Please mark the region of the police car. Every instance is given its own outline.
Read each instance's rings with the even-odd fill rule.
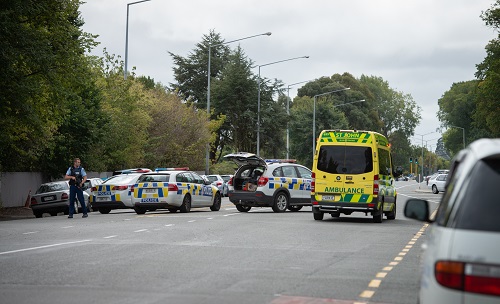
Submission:
[[[101,214],[108,214],[113,209],[133,208],[131,200],[131,188],[142,174],[143,173],[123,173],[123,174],[112,176],[101,184],[92,188],[90,199],[93,211],[97,209]]]
[[[189,212],[191,208],[204,207],[209,207],[213,211],[219,211],[221,206],[221,194],[217,187],[213,185],[195,172],[184,170],[189,168],[157,168],[154,173],[149,173],[143,174],[132,188],[132,199],[133,207],[137,214],[144,214],[148,211],[159,209],[167,209],[171,212],[175,212],[178,210],[183,213]]]
[[[253,154],[245,152],[225,155],[225,159],[235,162],[239,167],[229,183],[229,199],[236,207],[239,212],[247,212],[253,207],[271,207],[274,212],[283,212],[287,209],[291,211],[298,211],[304,206],[311,206],[311,189],[312,173],[308,168],[298,164],[293,160],[265,160]]]

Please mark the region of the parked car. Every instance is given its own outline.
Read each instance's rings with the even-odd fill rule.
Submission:
[[[114,209],[120,209],[133,208],[131,197],[131,188],[143,173],[130,173],[128,174],[124,173],[119,175],[115,175],[104,181],[103,183],[92,188],[90,199],[93,210],[97,210],[102,214],[107,214]]]
[[[70,190],[69,181],[63,180],[64,181],[59,181],[41,184],[34,195],[31,198],[31,208],[36,218],[41,218],[44,213],[48,213],[52,216],[57,216],[58,212],[63,212],[65,215],[69,214],[69,196]],[[84,198],[87,209],[90,210],[89,195],[84,191]],[[76,197],[75,202],[78,206],[75,210],[79,210],[81,213],[81,206]]]
[[[496,191],[500,181],[500,139],[480,139],[471,144],[453,159],[442,199],[434,219],[430,216],[431,212],[428,201],[419,199],[408,199],[405,208],[405,216],[422,221],[431,223],[424,255],[419,298],[419,303],[464,304],[500,303],[500,222],[498,218],[500,211],[500,204]]]
[[[271,207],[274,212],[283,212],[287,209],[291,211],[298,211],[304,206],[311,206],[311,188],[312,174],[309,169],[290,160],[284,161],[279,160],[267,161],[253,154],[244,152],[225,155],[225,159],[231,160],[240,166],[229,183],[229,199],[236,207],[239,212],[247,212],[253,207]]]
[[[441,190],[442,193],[445,189],[445,185],[447,178],[448,174],[437,174],[431,176],[428,181],[427,187],[431,189],[434,194],[438,194]]]
[[[228,187],[227,183],[223,178],[221,175],[217,175],[213,174],[215,175],[208,175],[206,176],[209,181],[218,188],[222,196],[226,197],[227,195],[228,197]]]
[[[171,212],[175,212],[178,210],[183,213],[190,212],[191,208],[204,207],[209,207],[213,211],[219,211],[221,206],[221,194],[218,188],[209,181],[196,173],[191,171],[180,170],[178,171],[161,171],[143,174],[132,188],[132,201],[134,209],[137,214],[144,214],[148,211],[154,211],[158,209],[167,209]]]

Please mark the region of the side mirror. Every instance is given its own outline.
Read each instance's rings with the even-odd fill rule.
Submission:
[[[404,211],[404,215],[409,218],[425,222],[432,222],[432,220],[430,219],[428,202],[426,200],[416,199],[408,199],[405,206]]]

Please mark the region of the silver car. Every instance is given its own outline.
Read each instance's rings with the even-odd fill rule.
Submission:
[[[222,196],[227,197],[228,195],[228,185],[227,183],[221,175],[217,175],[213,174],[214,175],[207,175],[206,177],[211,183],[217,187],[222,195]]]
[[[36,218],[41,218],[44,213],[48,213],[52,216],[56,216],[60,211],[67,215],[69,212],[69,194],[70,192],[69,181],[57,181],[55,182],[45,183],[40,186],[31,198],[31,208]],[[89,196],[84,190],[83,194],[87,210],[90,210]],[[79,207],[75,207],[75,211],[78,210],[81,212],[81,206],[76,197],[75,202]]]

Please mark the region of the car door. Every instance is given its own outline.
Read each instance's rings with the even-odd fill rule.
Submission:
[[[296,168],[299,174],[299,196],[300,198],[310,202],[311,198],[311,190],[312,172],[308,169],[303,167],[297,166]]]
[[[194,195],[192,197],[192,206],[207,206],[211,205],[212,198],[213,194],[213,188],[211,183],[206,186],[205,181],[201,176],[194,172],[190,172],[193,178]]]

